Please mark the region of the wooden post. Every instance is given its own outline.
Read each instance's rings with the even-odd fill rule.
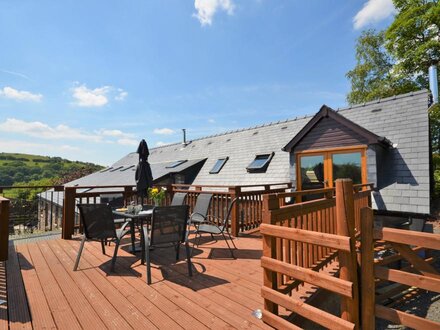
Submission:
[[[133,187],[131,186],[125,186],[124,189],[123,197],[124,199],[124,206],[128,205],[127,204],[128,197],[129,199],[133,194]]]
[[[0,261],[5,261],[8,259],[9,231],[9,212],[10,202],[7,198],[0,197]]]
[[[65,187],[64,194],[63,214],[62,235],[62,239],[71,239],[74,232],[75,210],[75,205],[76,187]]]
[[[170,205],[174,195],[174,188],[172,184],[168,184],[166,187],[166,192],[165,205]]]
[[[270,211],[275,209],[279,209],[279,199],[277,195],[273,194],[264,194],[263,197],[263,217],[262,222],[266,224],[272,224]],[[263,235],[263,256],[271,258],[276,259],[276,239],[273,237],[267,235]],[[267,269],[264,269],[264,286],[272,289],[277,290],[277,273]],[[264,299],[264,309],[274,314],[278,315],[278,305],[269,300]]]
[[[240,229],[240,220],[239,205],[240,191],[240,187],[236,186],[232,187],[229,187],[229,191],[231,194],[231,201],[237,198],[237,200],[234,205],[231,214],[231,235],[235,237],[238,237]]]
[[[355,324],[355,328],[359,330],[359,293],[357,265],[357,257],[355,243],[355,224],[354,209],[353,188],[352,179],[337,179],[336,182],[336,231],[338,235],[350,237],[350,244],[351,252],[349,253],[343,251],[339,251],[340,278],[349,281],[353,283],[353,299],[341,297],[341,318],[346,320]]]
[[[361,310],[362,330],[375,330],[375,292],[374,269],[374,250],[373,229],[374,225],[373,210],[366,207],[361,209],[361,265],[362,269],[361,276]]]

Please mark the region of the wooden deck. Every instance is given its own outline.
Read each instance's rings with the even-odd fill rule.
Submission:
[[[32,328],[87,329],[142,329],[173,329],[186,328],[197,329],[216,328],[269,328],[264,323],[253,316],[252,311],[263,308],[263,301],[260,295],[263,277],[260,262],[262,243],[259,237],[242,237],[235,240],[237,246],[236,259],[231,259],[224,241],[211,242],[207,239],[194,253],[193,262],[196,272],[192,278],[188,277],[185,261],[175,264],[171,249],[153,251],[152,285],[146,285],[146,269],[140,262],[139,257],[128,253],[126,245],[119,251],[115,273],[109,272],[110,258],[114,245],[107,248],[107,255],[102,255],[100,243],[87,242],[77,273],[72,271],[80,240],[47,240],[11,247],[6,265],[0,263],[0,299],[8,299],[7,306],[0,306],[0,329]]]

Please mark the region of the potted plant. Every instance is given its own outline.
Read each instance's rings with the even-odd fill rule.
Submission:
[[[148,191],[148,195],[149,197],[153,202],[155,206],[160,206],[165,197],[165,190],[161,188],[153,187],[155,188],[149,188]]]

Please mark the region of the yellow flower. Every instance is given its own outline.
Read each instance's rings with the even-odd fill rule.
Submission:
[[[157,193],[160,191],[156,188],[153,188],[152,191],[152,193],[156,194]]]

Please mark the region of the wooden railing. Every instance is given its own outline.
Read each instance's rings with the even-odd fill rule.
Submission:
[[[8,257],[9,233],[9,208],[10,204],[9,200],[5,198],[0,196],[0,261],[6,261]]]
[[[263,194],[284,192],[291,187],[291,183],[276,183],[278,184],[256,185],[231,186],[209,185],[211,186],[192,185],[172,185],[172,194],[176,192],[183,192],[187,193],[186,203],[190,206],[190,212],[192,212],[198,196],[200,194],[208,193],[213,194],[213,200],[208,215],[213,218],[224,219],[230,202],[237,197],[237,200],[232,211],[230,220],[231,232],[232,236],[238,236],[240,232],[258,228],[262,221]]]
[[[392,294],[396,295],[400,292],[407,292],[408,288],[417,288],[440,293],[440,274],[431,264],[432,258],[425,258],[422,250],[427,249],[440,250],[440,235],[390,228],[374,228],[373,212],[372,208],[362,208],[361,249],[361,265],[362,269],[361,276],[362,290],[361,294],[362,302],[362,329],[375,329],[375,318],[380,318],[415,329],[440,329],[440,323],[429,320],[388,307],[380,305],[380,295],[376,295],[376,282],[381,281],[389,281],[401,284],[394,287]],[[387,246],[400,254],[390,255],[384,258],[375,260],[375,249]],[[394,269],[386,266],[404,258],[410,265],[400,269]]]
[[[263,238],[263,254],[262,265],[264,269],[264,286],[261,293],[265,301],[265,308],[263,312],[263,320],[274,327],[295,327],[278,314],[278,305],[325,327],[354,328],[359,326],[359,299],[355,242],[356,233],[355,226],[356,221],[360,224],[360,213],[356,210],[363,205],[371,206],[371,185],[361,185],[353,186],[350,180],[337,180],[337,188],[265,195],[263,223],[260,228]],[[335,292],[341,296],[341,319],[295,298],[293,292],[298,290],[305,283]],[[339,262],[339,279],[325,273],[324,268],[336,260]],[[324,198],[285,206],[285,200],[300,200],[307,195],[320,196]]]
[[[229,221],[231,235],[238,236],[240,232],[259,227],[262,221],[263,194],[282,192],[291,187],[291,183],[280,183],[278,184],[235,186],[227,186],[213,185],[209,186],[189,185],[178,184],[160,187],[166,189],[166,195],[163,205],[169,205],[174,193],[179,192],[183,192],[187,193],[186,203],[190,206],[190,212],[192,212],[198,196],[201,194],[209,193],[213,194],[213,198],[210,209],[208,214],[211,218],[224,219],[229,205],[232,200],[238,198],[236,202]],[[80,230],[80,224],[76,208],[76,204],[81,203],[97,203],[98,197],[104,194],[123,194],[126,205],[132,201],[136,203],[140,203],[139,198],[135,194],[133,190],[134,186],[120,185],[122,186],[95,186],[65,187],[63,216],[62,235],[63,239],[70,239],[76,230]],[[143,201],[144,204],[153,204],[146,197]]]

